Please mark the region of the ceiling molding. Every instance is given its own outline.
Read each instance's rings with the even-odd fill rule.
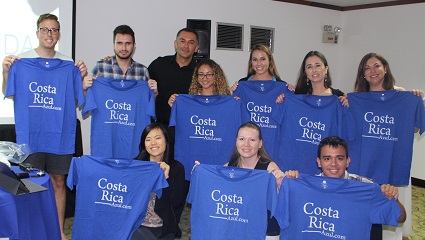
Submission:
[[[381,7],[396,6],[409,4],[424,3],[425,1],[425,0],[398,0],[396,1],[386,2],[369,4],[352,6],[345,7],[344,6],[342,11],[358,10],[363,9],[376,8]]]
[[[394,6],[410,4],[423,3],[425,2],[425,0],[398,0],[394,1],[377,3],[369,4],[358,5],[352,6],[342,7],[334,5],[319,3],[313,1],[297,0],[272,0],[274,1],[292,3],[296,4],[309,6],[323,8],[333,10],[343,11],[347,11],[365,9],[375,8],[382,7]]]
[[[334,5],[319,3],[311,1],[299,0],[274,0],[274,1],[292,3],[302,5],[317,7],[322,8],[334,10],[343,11],[343,7],[336,6]]]

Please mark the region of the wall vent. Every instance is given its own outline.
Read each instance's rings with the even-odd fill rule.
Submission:
[[[251,49],[257,44],[264,44],[268,46],[271,50],[273,53],[274,45],[274,28],[261,27],[255,26],[251,26],[250,28],[251,38],[250,49]]]
[[[226,50],[243,50],[243,25],[239,24],[219,23],[217,23],[217,49]]]

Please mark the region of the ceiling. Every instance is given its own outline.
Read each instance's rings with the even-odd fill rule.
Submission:
[[[340,7],[344,7],[361,5],[377,3],[390,2],[395,1],[393,0],[311,0],[314,2],[319,3],[332,5]]]

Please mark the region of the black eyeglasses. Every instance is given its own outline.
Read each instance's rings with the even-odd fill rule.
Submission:
[[[53,28],[49,29],[45,27],[41,28],[39,28],[39,30],[41,33],[46,34],[49,32],[53,35],[57,35],[59,33],[59,29]]]
[[[213,79],[211,78],[215,75],[212,73],[208,73],[206,74],[197,74],[197,75],[199,79],[203,79],[205,77],[208,79]]]

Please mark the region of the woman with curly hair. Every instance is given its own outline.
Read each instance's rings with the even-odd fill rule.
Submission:
[[[189,88],[189,94],[198,95],[230,95],[230,91],[227,80],[224,73],[219,64],[214,61],[210,59],[203,59],[199,61],[194,71],[192,76],[192,80],[191,84]],[[175,100],[178,94],[174,94],[170,96],[168,103],[171,107]]]

